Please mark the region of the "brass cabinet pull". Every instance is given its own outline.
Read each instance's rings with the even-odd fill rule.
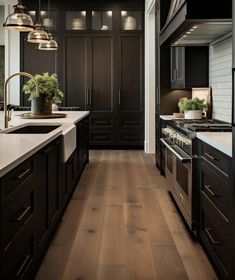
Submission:
[[[206,234],[210,240],[213,244],[214,245],[220,245],[221,243],[220,242],[215,240],[213,236],[211,235],[212,229],[210,228],[205,228],[204,230]]]
[[[105,121],[96,121],[95,124],[107,124],[109,122]]]
[[[31,172],[31,169],[29,168],[25,170],[24,170],[21,174],[16,177],[17,180],[19,180],[26,176],[27,174]]]
[[[118,94],[118,95],[119,100],[118,100],[120,107],[121,105],[121,89],[119,89]]]
[[[93,95],[92,97],[93,93],[93,90],[90,90],[90,105],[92,108],[92,103]]]
[[[210,159],[214,161],[217,160],[217,159],[212,156],[212,155],[208,153],[204,153],[205,155],[206,156]]]
[[[86,97],[87,101],[87,106],[91,105],[89,104],[90,98],[90,89],[87,89],[87,99]]]
[[[27,206],[29,207],[24,208],[21,213],[18,217],[14,219],[16,222],[21,222],[23,219],[28,213],[29,212],[31,211],[31,206]]]
[[[210,185],[206,185],[204,186],[207,191],[214,197],[218,197],[220,196],[212,191],[212,187]]]
[[[15,276],[18,280],[19,279],[21,278],[24,271],[28,266],[31,259],[31,256],[30,255],[26,255],[23,262],[18,270],[15,274]]]

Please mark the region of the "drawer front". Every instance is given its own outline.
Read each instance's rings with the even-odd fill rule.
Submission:
[[[135,127],[141,127],[142,125],[142,117],[136,116],[122,116],[121,119],[121,126],[122,128]]]
[[[29,278],[28,277],[32,272],[34,257],[34,242],[33,235],[31,230],[27,230],[27,231],[22,233],[14,242],[10,248],[5,252],[3,256],[2,269],[0,273],[0,279],[12,280],[28,279],[32,279],[31,277]]]
[[[225,177],[225,178],[229,179],[231,176],[231,158],[212,147],[211,146],[204,143],[201,146],[201,156],[212,164],[216,167],[222,172]]]
[[[201,177],[202,183],[201,181],[202,190],[210,199],[222,213],[228,220],[230,220],[232,211],[232,187],[227,184],[214,172],[211,169],[207,168],[205,164],[202,164],[201,173]]]
[[[3,229],[4,229],[2,234],[3,238],[3,246],[6,250],[13,240],[19,233],[21,231],[25,224],[27,224],[32,217],[34,212],[34,190],[31,189],[29,185],[23,191],[5,207],[2,212],[2,223]]]
[[[201,198],[201,207],[202,205],[201,214],[201,235],[202,241],[206,247],[209,252],[212,259],[215,265],[226,280],[230,273],[231,267],[231,232],[229,223],[222,217],[213,204],[207,197],[203,192]]]
[[[126,144],[133,145],[131,144],[143,145],[144,143],[143,144],[143,139],[142,139],[143,137],[141,132],[121,132],[120,136],[120,140],[121,144]]]
[[[91,134],[90,138],[91,144],[108,144],[112,143],[113,139],[112,138],[112,132],[106,131],[108,132],[91,132]]]
[[[24,162],[4,176],[2,179],[2,185],[3,197],[6,198],[15,188],[21,184],[26,183],[30,180],[32,180],[35,175],[34,165],[35,167],[34,159],[32,158]]]
[[[113,121],[111,117],[105,117],[107,116],[102,117],[98,116],[100,117],[95,116],[97,117],[91,117],[91,126],[94,127],[113,127]]]

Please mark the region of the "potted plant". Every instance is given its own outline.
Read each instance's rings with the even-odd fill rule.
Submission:
[[[34,115],[47,115],[52,114],[52,105],[53,103],[57,104],[62,102],[63,98],[63,94],[59,87],[58,79],[56,74],[51,74],[51,75],[47,72],[40,75],[41,74],[37,74],[36,73],[35,78],[39,85],[39,95],[37,95],[36,90],[36,86],[32,79],[28,80],[23,87],[23,92],[27,95],[29,96],[27,100],[31,100],[31,113]]]
[[[185,119],[202,119],[202,113],[204,108],[207,108],[208,104],[206,103],[204,99],[200,99],[196,97],[196,98],[191,99],[187,99],[182,102],[179,106],[180,106],[180,111],[183,111]]]

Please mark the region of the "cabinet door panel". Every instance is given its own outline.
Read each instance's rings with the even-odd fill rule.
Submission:
[[[142,50],[142,40],[141,36],[120,36],[120,57],[119,61],[120,65],[119,71],[120,75],[120,80],[119,98],[118,96],[119,102],[120,110],[124,112],[138,112],[142,111],[142,93],[143,95],[142,88]]]
[[[86,51],[87,39],[85,36],[75,37],[66,37],[66,89],[67,97],[66,95],[67,102],[67,106],[79,106],[81,110],[85,110],[87,101],[86,98]]]
[[[112,53],[113,45],[113,39],[110,35],[110,37],[92,37],[91,41],[91,49],[92,79],[91,84],[92,82],[92,89],[90,99],[90,104],[93,112],[113,112],[113,97],[112,99],[113,91],[113,51]]]
[[[38,44],[31,44],[27,42],[27,35],[21,35],[21,71],[23,71],[33,74],[31,75],[40,74],[46,72],[53,73],[57,73],[57,52],[53,51],[40,51],[38,48]],[[21,104],[26,105],[30,104],[25,94],[21,94]],[[28,79],[26,78],[22,78],[22,82],[25,83]]]
[[[58,169],[57,165],[58,163],[57,150],[57,146],[53,145],[48,153],[48,220],[51,225],[54,221],[58,213],[59,207],[59,202],[58,185],[58,181],[57,177],[58,173]]]

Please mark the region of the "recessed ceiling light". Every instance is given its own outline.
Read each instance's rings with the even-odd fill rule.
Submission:
[[[187,32],[185,33],[187,34],[191,34],[191,32],[189,31]]]
[[[196,25],[191,28],[196,29],[199,27]]]

